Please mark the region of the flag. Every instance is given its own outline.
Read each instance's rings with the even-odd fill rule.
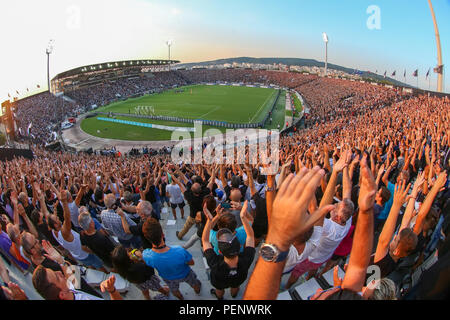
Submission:
[[[19,95],[20,94],[16,89],[16,93]]]
[[[426,75],[426,80],[430,74],[430,69],[429,69]]]
[[[404,74],[404,78],[406,78],[406,70],[405,68]]]
[[[37,85],[37,88],[40,88],[40,85]]]
[[[27,87],[27,92],[29,92],[29,89]]]
[[[32,126],[32,123],[30,123],[27,129],[27,135],[30,135],[30,130]]]
[[[384,76],[385,79],[386,77],[387,71],[385,71]]]
[[[395,70],[392,74],[392,76],[396,76],[396,72]]]
[[[414,70],[413,77],[418,77],[418,68],[415,72]]]
[[[8,97],[11,98],[11,96],[8,92]]]
[[[438,66],[439,67],[434,68],[434,72],[439,74],[443,74],[443,65],[442,65]]]

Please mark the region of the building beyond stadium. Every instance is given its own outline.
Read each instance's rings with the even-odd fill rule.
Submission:
[[[93,86],[109,81],[125,78],[152,77],[153,72],[169,71],[172,64],[180,63],[179,61],[171,60],[131,60],[127,61],[119,61],[97,64],[76,68],[59,74],[51,80],[51,93],[56,94],[76,90],[81,88]]]

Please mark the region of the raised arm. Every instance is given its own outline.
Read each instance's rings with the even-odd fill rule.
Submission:
[[[61,189],[59,193],[59,200],[61,201],[63,208],[64,219],[63,224],[61,231],[63,237],[65,241],[71,242],[74,240],[73,233],[72,235],[71,228],[72,228],[70,210],[68,204],[67,196],[66,192],[62,186]]]
[[[241,220],[245,230],[247,236],[246,241],[246,247],[253,247],[255,246],[255,242],[254,231],[250,224],[247,210],[248,208],[248,201],[245,201],[245,202],[240,213]]]
[[[415,207],[415,203],[420,189],[425,182],[425,176],[424,172],[423,172],[418,175],[418,176],[414,184],[413,190],[409,198],[407,206],[402,219],[401,226],[399,230],[399,232],[408,227],[413,217]]]
[[[447,180],[447,174],[444,170],[443,172],[441,172],[436,180],[434,185],[427,196],[419,211],[417,219],[413,230],[416,235],[419,235],[422,231],[424,222],[426,217],[429,212],[434,201],[437,195],[445,184]]]
[[[365,156],[361,162],[361,173],[362,177],[359,198],[358,202],[359,206],[359,213],[357,225],[355,231],[352,249],[348,266],[341,288],[351,290],[355,292],[360,292],[363,288],[367,270],[369,263],[373,245],[374,223],[373,210],[376,192],[376,186],[374,177],[367,164],[367,156]]]
[[[394,199],[390,212],[379,238],[375,255],[374,260],[375,263],[383,259],[386,255],[389,249],[389,245],[392,239],[393,235],[395,231],[396,224],[400,210],[404,203],[409,190],[410,185],[405,186],[405,180],[400,184],[395,186]]]
[[[280,189],[273,205],[273,215],[271,221],[266,242],[276,246],[282,252],[288,251],[295,238],[313,225],[320,216],[326,214],[326,210],[331,210],[333,206],[323,208],[319,210],[311,216],[307,214],[307,208],[325,172],[318,167],[310,171],[306,168],[302,169],[297,176],[291,174]],[[280,284],[282,274],[286,261],[277,263],[273,262],[268,262],[260,257],[250,278],[244,297],[245,300],[275,300],[277,296]]]
[[[120,216],[123,229],[124,229],[125,233],[129,234],[133,234],[132,233],[130,230],[128,222],[126,218],[125,214],[121,208],[118,208],[116,211],[116,213]]]

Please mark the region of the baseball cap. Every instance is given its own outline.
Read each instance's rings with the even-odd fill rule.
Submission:
[[[218,246],[219,249],[222,254],[229,257],[239,255],[240,251],[240,245],[239,241],[236,236],[230,229],[224,228],[225,229],[220,229],[217,234]]]
[[[221,201],[224,195],[224,192],[219,188],[218,187],[215,191],[218,199],[220,200],[218,201]]]

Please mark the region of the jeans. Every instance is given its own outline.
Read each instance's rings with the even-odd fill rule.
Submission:
[[[157,220],[160,220],[161,218],[161,205],[160,201],[155,201],[157,202],[152,203],[153,211],[157,217]]]

